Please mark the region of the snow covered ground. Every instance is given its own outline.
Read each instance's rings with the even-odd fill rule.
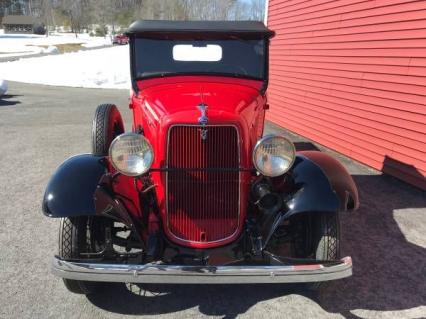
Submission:
[[[111,40],[110,37],[91,37],[87,34],[78,34],[78,37],[70,33],[57,33],[51,34],[47,37],[43,35],[25,34],[4,34],[3,30],[0,30],[0,57],[21,56],[32,54],[48,52],[48,47],[55,46],[61,44],[81,44],[82,47],[97,47],[111,44]]]
[[[130,73],[129,50],[128,46],[115,47],[55,55],[51,55],[42,57],[21,59],[17,61],[0,63],[0,78],[5,80],[61,86],[96,88],[105,88],[130,89]]]
[[[7,82],[1,79],[0,80],[0,97],[5,94],[6,94],[7,90],[8,90],[8,87]]]

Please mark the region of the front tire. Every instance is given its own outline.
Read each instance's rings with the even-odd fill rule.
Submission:
[[[294,252],[295,257],[300,258],[306,258],[327,261],[340,259],[340,222],[338,212],[334,213],[311,213],[310,215],[304,216],[298,223],[298,230],[299,234],[298,239],[295,243]],[[312,290],[316,290],[323,286],[325,282],[313,282],[307,284],[307,287]]]
[[[93,252],[91,248],[93,240],[90,238],[88,226],[90,223],[89,217],[85,216],[78,216],[80,217],[65,218],[61,218],[60,222],[59,237],[59,256],[64,259],[81,259],[81,253],[89,252]],[[84,294],[86,295],[96,293],[99,284],[96,282],[83,281],[67,279],[63,278],[64,285],[70,292],[78,294]]]
[[[314,219],[313,226],[313,246],[315,250],[315,258],[318,260],[340,260],[340,222],[338,213],[324,213],[317,217],[319,218]],[[307,287],[311,290],[317,290],[325,284],[324,282],[314,282],[312,283],[308,283]]]
[[[340,225],[338,213],[324,213],[314,220],[313,227],[314,231],[313,236],[315,251],[316,259],[321,260],[338,260],[340,257]]]

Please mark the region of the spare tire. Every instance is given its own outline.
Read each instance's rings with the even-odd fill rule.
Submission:
[[[124,127],[122,118],[120,113],[115,105],[111,104],[101,104],[96,109],[94,118],[92,124],[92,151],[93,155],[98,156],[108,156],[109,147],[113,139],[120,134],[124,133]]]

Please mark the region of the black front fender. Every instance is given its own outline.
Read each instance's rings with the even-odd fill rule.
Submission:
[[[334,158],[326,154],[316,151],[308,151],[298,153],[295,163],[289,173],[292,177],[294,182],[294,191],[287,199],[288,212],[284,215],[286,219],[295,214],[307,212],[333,212],[353,210],[359,207],[358,192],[356,186],[352,178],[345,168]]]
[[[88,154],[82,154],[70,158],[60,165],[49,181],[43,198],[42,207],[43,212],[46,216],[53,217],[70,217],[88,215],[95,215],[94,193],[100,179],[106,172],[106,168],[104,164],[103,157],[99,157]]]
[[[304,213],[312,214],[321,213],[334,213],[338,212],[357,209],[359,205],[357,188],[352,178],[345,168],[334,158],[326,154],[316,151],[298,152],[294,163],[288,174],[292,181],[292,191],[281,194],[286,205],[286,210],[280,212],[276,215],[267,235],[264,238],[263,249],[266,247],[275,230],[287,220],[293,216]]]

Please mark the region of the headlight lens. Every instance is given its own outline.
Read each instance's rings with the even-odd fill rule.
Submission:
[[[271,177],[274,177],[282,175],[290,169],[294,161],[296,152],[293,143],[287,139],[281,136],[268,135],[258,141],[253,151],[253,162],[256,169],[263,175]]]
[[[117,136],[111,143],[109,150],[110,159],[115,169],[121,173],[128,176],[138,176],[147,172],[150,168],[152,164],[154,156],[151,144],[148,141],[144,136],[134,133],[127,133]]]

